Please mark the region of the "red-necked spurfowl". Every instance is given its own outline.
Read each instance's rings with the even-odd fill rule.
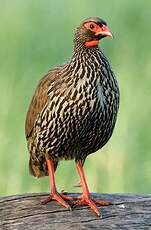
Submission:
[[[110,204],[110,201],[96,200],[90,195],[84,174],[83,165],[85,160],[88,155],[95,152],[103,147],[107,142],[111,136],[115,125],[119,106],[119,90],[117,81],[115,76],[107,59],[98,46],[100,40],[106,36],[113,37],[105,21],[98,17],[93,17],[83,21],[75,31],[74,42],[74,50],[71,59],[65,64],[52,69],[41,79],[37,87],[28,110],[25,127],[26,138],[30,155],[29,166],[31,174],[37,177],[49,176],[51,188],[50,195],[43,203],[55,200],[65,207],[70,208],[68,201],[74,200],[74,204],[79,205],[88,205],[99,216],[100,214],[96,204],[105,205]],[[70,197],[62,193],[58,193],[55,184],[55,171],[60,160],[75,160],[77,170],[80,177],[80,182],[83,191],[82,195],[76,198]]]

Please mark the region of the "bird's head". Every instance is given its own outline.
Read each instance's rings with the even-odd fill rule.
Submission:
[[[98,45],[100,40],[105,37],[110,36],[108,37],[112,37],[112,33],[111,32],[107,26],[107,23],[102,19],[98,17],[92,17],[94,18],[89,18],[83,21],[81,25],[78,27],[77,27],[75,35],[75,40],[76,42],[80,42],[84,44],[84,46],[88,47],[93,47]]]

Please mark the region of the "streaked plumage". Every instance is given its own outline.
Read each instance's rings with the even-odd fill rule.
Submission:
[[[89,38],[89,34],[83,34],[82,24],[81,26],[77,28],[74,41],[74,51],[71,60],[66,64],[55,68],[49,71],[40,81],[33,97],[27,114],[25,131],[30,155],[30,171],[34,176],[39,177],[48,175],[48,169],[46,163],[45,157],[52,160],[57,168],[58,161],[75,159],[75,161],[81,161],[83,164],[87,156],[101,148],[105,145],[111,136],[115,125],[119,104],[119,90],[117,81],[108,61],[98,46],[86,47],[83,43],[83,39]],[[94,21],[101,20],[94,17]]]

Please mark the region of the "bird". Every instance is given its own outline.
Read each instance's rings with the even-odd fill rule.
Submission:
[[[83,168],[87,156],[102,148],[108,141],[112,135],[116,123],[119,106],[120,94],[118,83],[115,75],[109,62],[99,47],[99,42],[106,37],[112,37],[112,33],[107,24],[101,17],[91,17],[82,21],[80,25],[75,29],[73,43],[73,52],[71,57],[67,63],[51,68],[45,76],[40,80],[33,96],[27,112],[25,124],[25,133],[29,154],[30,152],[29,167],[30,173],[37,178],[49,176],[50,186],[50,194],[41,204],[46,204],[51,201],[54,200],[67,209],[71,209],[71,203],[76,206],[87,205],[98,216],[102,216],[97,205],[110,205],[112,202],[105,200],[98,200],[93,197],[89,190]],[[55,176],[55,172],[57,168],[58,163],[63,160],[74,160],[80,179],[80,184],[82,188],[82,192],[79,196],[75,197],[57,191]]]

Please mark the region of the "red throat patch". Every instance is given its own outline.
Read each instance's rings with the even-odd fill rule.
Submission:
[[[93,41],[89,41],[85,42],[85,46],[89,48],[95,46],[99,44],[99,40],[91,40]]]

